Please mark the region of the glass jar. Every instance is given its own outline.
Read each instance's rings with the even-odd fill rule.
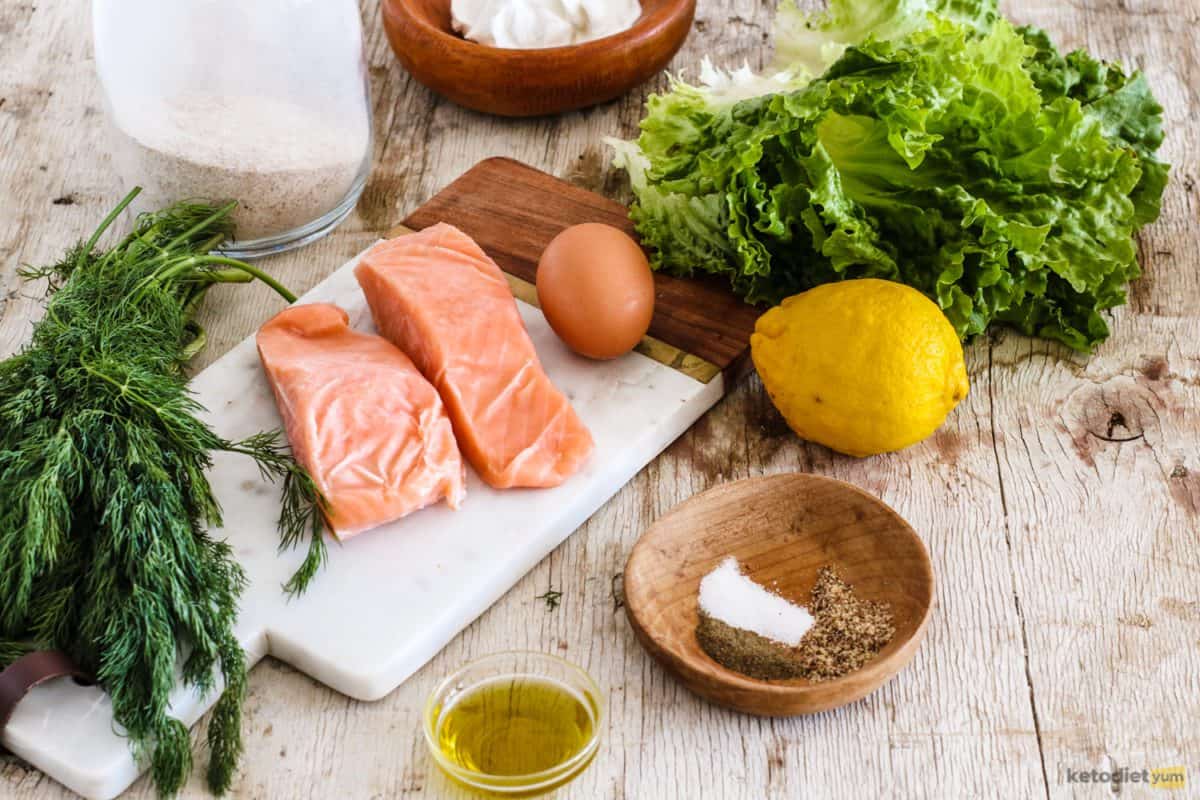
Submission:
[[[110,112],[114,164],[126,184],[143,186],[137,209],[157,208],[183,199],[238,200],[236,241],[224,249],[228,254],[245,258],[283,251],[312,241],[329,232],[350,213],[363,189],[371,166],[371,112],[358,3],[351,0],[93,0],[93,24],[96,66]]]

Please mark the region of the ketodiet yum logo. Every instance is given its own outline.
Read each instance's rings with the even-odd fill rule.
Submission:
[[[1182,766],[1176,767],[1131,769],[1125,768],[1108,770],[1094,769],[1078,769],[1068,768],[1064,770],[1063,782],[1070,784],[1107,784],[1117,789],[1121,784],[1142,785],[1155,789],[1182,789],[1186,787],[1187,779],[1186,768]]]

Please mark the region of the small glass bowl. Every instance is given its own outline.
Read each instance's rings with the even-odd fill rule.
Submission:
[[[434,760],[447,776],[459,784],[487,795],[510,798],[533,797],[547,793],[574,780],[591,764],[599,748],[604,719],[602,693],[593,679],[580,668],[558,657],[533,651],[510,651],[487,656],[465,666],[445,678],[431,694],[425,706],[423,728],[425,739]],[[449,759],[438,746],[439,729],[444,711],[452,706],[456,699],[494,679],[541,679],[559,683],[579,696],[592,714],[592,736],[576,754],[554,767],[526,775],[495,775],[467,769]]]

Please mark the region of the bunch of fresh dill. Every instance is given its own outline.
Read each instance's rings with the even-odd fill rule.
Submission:
[[[218,667],[225,686],[210,722],[208,784],[218,794],[228,789],[242,748],[240,726],[247,668],[232,628],[245,578],[228,545],[207,533],[221,523],[219,506],[204,473],[215,451],[239,452],[256,460],[264,478],[285,481],[281,526],[284,547],[309,537],[309,555],[286,589],[301,592],[324,560],[319,496],[313,482],[281,445],[278,433],[263,433],[238,442],[222,439],[196,416],[201,409],[188,391],[184,365],[203,345],[204,334],[192,317],[205,293],[213,284],[263,280],[291,303],[295,296],[253,266],[210,253],[232,235],[231,204],[220,207],[185,202],[138,218],[132,232],[110,250],[96,249],[101,237],[136,195],[136,189],[106,218],[95,234],[52,267],[23,270],[25,277],[49,280],[45,314],[24,350],[0,364],[0,669],[27,651],[54,648],[66,652],[110,694],[115,719],[127,733],[138,757],[148,756],[154,782],[163,796],[177,792],[192,769],[187,727],[166,713],[178,666],[185,683],[205,693],[214,687]]]

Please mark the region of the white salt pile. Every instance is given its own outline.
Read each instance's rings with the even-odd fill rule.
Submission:
[[[742,573],[737,558],[729,557],[700,581],[699,604],[704,613],[732,627],[743,629],[788,646],[795,647],[814,624],[814,619],[807,609],[792,603],[755,582]]]

